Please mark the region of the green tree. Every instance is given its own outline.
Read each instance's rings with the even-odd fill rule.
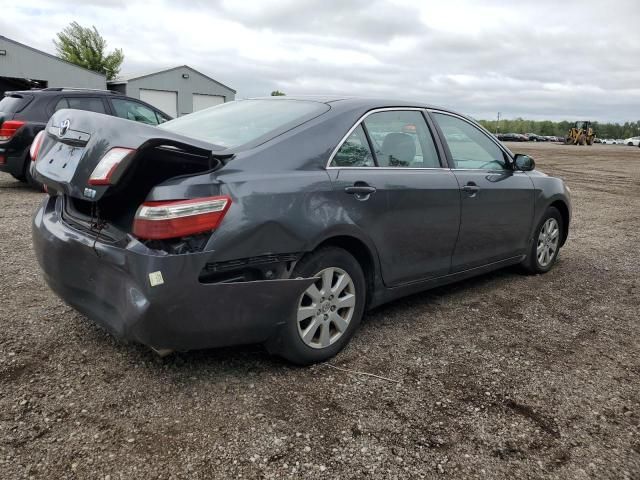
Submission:
[[[124,59],[124,55],[121,49],[116,49],[108,54],[106,51],[106,42],[94,26],[92,28],[84,27],[74,21],[61,32],[57,33],[57,40],[53,40],[57,53],[58,57],[69,62],[94,71],[105,74],[108,80],[114,79],[119,72],[122,63]]]
[[[276,90],[271,92],[271,96],[286,96],[286,94],[285,93],[278,90]]]

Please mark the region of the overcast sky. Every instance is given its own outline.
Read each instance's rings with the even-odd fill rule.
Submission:
[[[494,119],[499,110],[505,118],[524,117],[534,119],[586,119],[621,122],[640,119],[640,0],[526,1],[400,0],[208,0],[149,2],[134,0],[17,1],[4,4],[0,18],[0,34],[52,53],[54,35],[74,20],[85,26],[95,25],[111,47],[123,48],[125,57],[122,74],[186,64],[236,89],[238,98],[267,95],[276,88],[290,94],[345,94],[415,99],[460,110],[477,118]]]

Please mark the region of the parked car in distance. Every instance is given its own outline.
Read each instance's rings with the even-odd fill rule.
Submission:
[[[53,113],[61,109],[71,108],[116,116],[152,125],[157,125],[171,119],[167,114],[144,102],[106,90],[75,89],[65,88],[47,88],[39,90],[13,91],[7,92],[0,101],[0,170],[8,173],[18,180],[37,186],[31,177],[30,166],[29,149],[37,134],[42,130]]]
[[[630,146],[640,146],[640,136],[635,136],[637,137],[632,137],[628,138],[623,141],[624,144]]]
[[[231,102],[170,121],[157,128],[91,112],[60,110],[49,120],[42,142],[34,150],[36,179],[46,184],[48,193],[33,220],[33,245],[47,284],[68,304],[118,336],[144,343],[161,352],[264,342],[268,350],[300,365],[323,361],[341,351],[356,330],[365,310],[406,295],[517,263],[533,274],[549,272],[567,238],[571,211],[569,193],[562,180],[538,172],[531,157],[512,153],[474,120],[445,109],[412,102],[350,98],[272,97]]]
[[[602,139],[600,143],[610,145],[617,144],[617,141],[613,139]]]
[[[527,137],[521,134],[513,133],[500,133],[496,134],[496,136],[500,141],[521,142],[523,142],[528,141]]]
[[[528,141],[538,142],[542,142],[547,141],[547,138],[543,136],[538,135],[533,133],[528,133],[524,135],[526,136]]]

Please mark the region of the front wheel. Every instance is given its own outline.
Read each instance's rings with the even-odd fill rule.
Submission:
[[[563,233],[563,219],[559,211],[554,207],[549,207],[545,213],[535,232],[531,248],[527,257],[522,264],[525,269],[531,273],[546,273],[552,268],[556,261],[559,251]]]
[[[344,348],[359,325],[364,311],[366,296],[366,283],[362,268],[354,257],[345,250],[337,247],[326,247],[304,257],[294,269],[293,278],[302,278],[317,277],[316,281],[310,285],[300,297],[296,306],[294,315],[287,322],[277,337],[267,343],[268,350],[279,355],[294,363],[304,365],[325,361],[334,356]]]

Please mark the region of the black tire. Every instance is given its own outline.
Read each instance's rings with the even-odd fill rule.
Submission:
[[[540,274],[545,273],[552,269],[556,262],[563,239],[564,226],[564,222],[559,210],[554,207],[549,207],[546,211],[536,228],[534,233],[529,252],[526,259],[521,264],[528,273],[535,274]],[[537,254],[538,242],[542,228],[550,218],[555,219],[558,225],[559,232],[558,245],[549,263],[545,265],[543,265],[539,262]]]
[[[24,169],[24,174],[25,182],[29,184],[32,188],[39,191],[43,191],[43,185],[32,177],[30,169],[32,163],[30,159],[31,158],[27,158]]]
[[[20,175],[17,175],[13,173],[11,173],[11,176],[15,179],[21,182],[26,183],[27,181],[25,177]]]
[[[329,268],[338,268],[347,273],[353,282],[355,290],[355,306],[350,320],[346,329],[335,341],[325,348],[314,348],[306,344],[302,339],[298,330],[297,305],[291,317],[275,337],[267,342],[266,346],[269,352],[279,355],[293,363],[300,365],[307,365],[324,361],[333,357],[345,347],[360,324],[366,303],[366,282],[362,268],[356,259],[344,249],[336,247],[323,247],[312,253],[305,256],[295,267],[292,278],[306,278],[314,276],[323,270]]]

